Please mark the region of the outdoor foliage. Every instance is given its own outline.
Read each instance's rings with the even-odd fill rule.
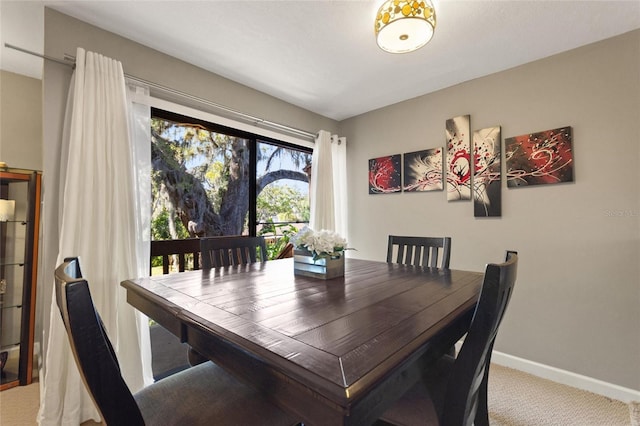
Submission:
[[[251,194],[249,188],[251,177],[250,152],[253,141],[212,131],[200,124],[180,123],[156,117],[152,119],[152,197],[153,202],[152,225],[152,239],[178,239],[196,237],[248,234],[248,214]],[[258,222],[303,222],[309,220],[308,182],[310,177],[301,169],[310,165],[311,157],[309,153],[260,142],[257,146],[256,198]],[[283,235],[288,233],[274,225],[270,235]],[[259,231],[261,235],[269,234],[268,227],[263,226]],[[281,245],[282,238],[271,239]],[[295,184],[296,180],[307,185]]]
[[[290,240],[290,238],[299,230],[292,224],[275,224],[271,221],[262,226],[261,230],[258,233],[259,236],[265,236],[265,240],[267,249],[267,255],[268,259],[275,259],[282,251]]]
[[[296,222],[300,221],[309,222],[309,201],[308,197],[295,188],[288,186],[284,186],[268,185],[260,194],[257,198],[257,218],[258,222],[263,222],[274,221],[276,217],[278,222]]]

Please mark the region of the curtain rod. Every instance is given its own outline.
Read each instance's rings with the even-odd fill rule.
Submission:
[[[183,92],[149,81],[130,75],[125,73],[125,77],[136,82],[143,84],[155,89],[178,96],[225,111],[248,121],[252,121],[256,125],[260,125],[299,135],[315,141],[317,134],[253,116],[220,104]],[[64,60],[37,53],[5,42],[5,47],[61,64],[66,66],[75,67],[75,57],[67,54],[64,55]]]

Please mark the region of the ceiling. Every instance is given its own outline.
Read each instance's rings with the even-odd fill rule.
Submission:
[[[371,1],[108,1],[92,0],[56,1],[42,0],[18,2],[2,0],[2,69],[31,75],[35,71],[23,71],[19,62],[35,61],[33,57],[4,47],[5,42],[38,52],[43,52],[43,6],[47,6],[293,104],[333,119],[340,120],[600,40],[640,28],[640,1],[586,1],[542,0],[534,1],[436,0],[437,27],[432,41],[417,52],[399,55],[386,53],[376,46],[373,31],[373,20],[381,0]]]

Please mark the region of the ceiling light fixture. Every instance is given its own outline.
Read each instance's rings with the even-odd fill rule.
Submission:
[[[380,7],[377,14],[374,27],[377,43],[380,48],[391,53],[407,53],[418,49],[428,43],[432,38],[436,24],[435,10],[431,0],[387,0]]]

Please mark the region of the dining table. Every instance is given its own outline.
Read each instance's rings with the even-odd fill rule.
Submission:
[[[328,280],[294,274],[293,258],[130,279],[121,283],[126,290],[128,303],[173,333],[197,352],[227,370],[240,380],[260,390],[269,400],[307,425],[365,425],[373,423],[390,405],[421,378],[422,372],[448,351],[468,330],[482,284],[483,274],[479,272],[421,267],[352,258],[346,258],[344,276]]]

